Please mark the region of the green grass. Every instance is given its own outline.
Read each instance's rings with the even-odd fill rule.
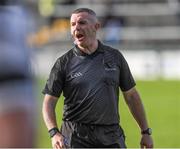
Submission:
[[[153,130],[153,134],[154,144],[156,148],[180,148],[180,108],[180,81],[168,81],[161,80],[157,81],[137,81],[137,88],[141,96],[146,112],[150,126]],[[135,121],[132,117],[128,109],[128,108],[123,99],[120,95],[120,106],[121,124],[124,129],[126,137],[126,143],[128,147],[133,148],[138,148],[141,136],[140,131]],[[47,148],[51,147],[51,141],[47,132],[47,129],[42,119],[41,109],[43,98],[41,94],[39,96],[39,116],[37,140],[37,147],[43,148]],[[58,116],[57,120],[60,126],[61,122],[62,114],[63,101],[64,100],[60,99],[57,106],[56,112]],[[42,80],[39,83],[39,94],[44,86],[45,82],[46,81]]]

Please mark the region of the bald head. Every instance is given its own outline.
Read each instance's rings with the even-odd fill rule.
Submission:
[[[98,20],[96,14],[92,9],[86,8],[79,8],[75,10],[74,10],[71,15],[80,13],[84,12],[88,13],[91,17],[92,21],[97,22],[98,22]]]
[[[92,9],[86,8],[79,8],[75,10],[71,13],[74,14],[76,14],[82,12],[87,12],[89,14],[96,16],[96,14]]]

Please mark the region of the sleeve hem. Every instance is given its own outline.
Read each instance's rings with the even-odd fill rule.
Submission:
[[[125,92],[136,86],[136,83],[134,83],[134,84],[126,88],[121,88],[122,91]]]
[[[44,91],[43,89],[42,93],[45,95],[46,94],[54,96],[59,98],[61,96],[59,95],[49,91]]]

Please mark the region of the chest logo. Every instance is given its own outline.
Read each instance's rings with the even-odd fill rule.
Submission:
[[[71,78],[73,78],[71,79],[79,77],[83,75],[81,72],[78,72],[71,74]]]
[[[118,69],[114,68],[106,68],[105,66],[105,71],[116,71]]]

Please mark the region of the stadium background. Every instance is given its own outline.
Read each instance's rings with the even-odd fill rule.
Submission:
[[[180,2],[177,0],[38,0],[27,0],[28,5],[33,10],[32,13],[36,27],[35,31],[29,35],[28,40],[29,44],[34,48],[34,56],[32,62],[35,75],[37,78],[37,99],[39,103],[38,115],[37,138],[37,147],[44,148],[48,148],[52,146],[45,126],[42,120],[41,108],[43,97],[41,93],[50,70],[57,57],[65,53],[68,49],[72,47],[72,42],[69,30],[69,17],[72,10],[79,7],[88,7],[95,10],[102,23],[102,28],[99,32],[98,36],[102,41],[111,45],[116,48],[120,49],[126,58],[134,76],[137,81],[137,87],[142,97],[150,125],[153,130],[154,143],[156,148],[180,148],[180,109],[179,111],[180,103],[180,30]],[[121,121],[126,133],[126,139],[128,147],[135,148],[139,148],[140,134],[137,125],[130,114],[121,96],[120,105]],[[63,100],[59,100],[57,110],[59,126],[61,122],[62,110],[62,104]]]

